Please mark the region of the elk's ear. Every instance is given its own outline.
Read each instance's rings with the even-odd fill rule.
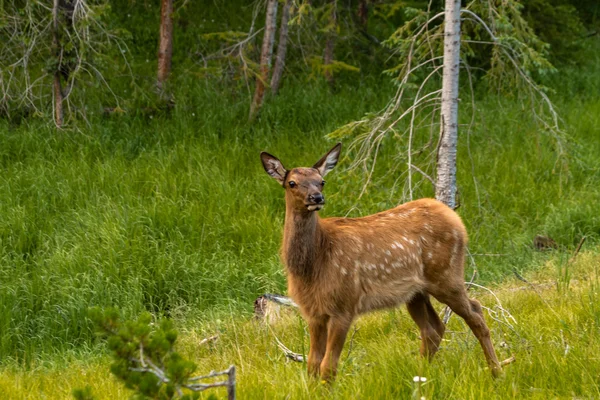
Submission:
[[[338,161],[339,156],[341,151],[342,143],[338,143],[313,166],[313,168],[317,169],[323,177],[330,171],[334,168]]]
[[[288,171],[285,168],[279,159],[270,154],[265,152],[261,152],[261,160],[264,168],[267,173],[281,184],[284,185],[285,177]]]

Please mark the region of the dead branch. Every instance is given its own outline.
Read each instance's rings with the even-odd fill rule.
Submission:
[[[205,345],[203,344],[214,342],[218,340],[219,336],[220,335],[214,335],[209,337],[208,337],[201,340],[198,344],[201,345]]]
[[[512,363],[516,361],[516,357],[513,355],[507,359],[500,362],[500,366],[503,367]]]
[[[573,254],[567,263],[570,264],[573,262],[579,253],[583,245],[587,238],[586,236],[583,236],[580,241]]]

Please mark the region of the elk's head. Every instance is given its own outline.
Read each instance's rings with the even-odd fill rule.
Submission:
[[[264,152],[261,153],[261,161],[266,172],[280,183],[286,189],[286,202],[294,208],[299,211],[311,212],[320,210],[325,203],[325,198],[322,192],[325,183],[324,178],[327,173],[332,170],[337,163],[341,149],[341,143],[339,143],[326,154],[310,168],[294,168],[288,171],[283,165],[280,160],[268,153]]]

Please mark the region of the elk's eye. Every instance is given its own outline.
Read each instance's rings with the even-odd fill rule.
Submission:
[[[326,182],[324,179],[321,183],[322,186],[324,186]]]
[[[297,186],[295,182],[293,181],[289,181],[288,183],[290,188],[293,188]]]

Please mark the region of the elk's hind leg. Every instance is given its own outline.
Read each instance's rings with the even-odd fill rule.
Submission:
[[[434,294],[439,301],[446,304],[458,315],[463,318],[479,341],[482,347],[488,364],[491,371],[494,376],[499,376],[501,373],[501,367],[496,355],[491,339],[489,329],[484,319],[481,306],[478,301],[474,300],[468,298],[466,291],[461,283],[461,287],[454,290],[444,290]]]
[[[412,318],[420,329],[422,343],[420,350],[422,356],[431,359],[438,350],[441,341],[445,331],[445,327],[432,306],[428,294],[419,293],[407,303],[407,308]]]

